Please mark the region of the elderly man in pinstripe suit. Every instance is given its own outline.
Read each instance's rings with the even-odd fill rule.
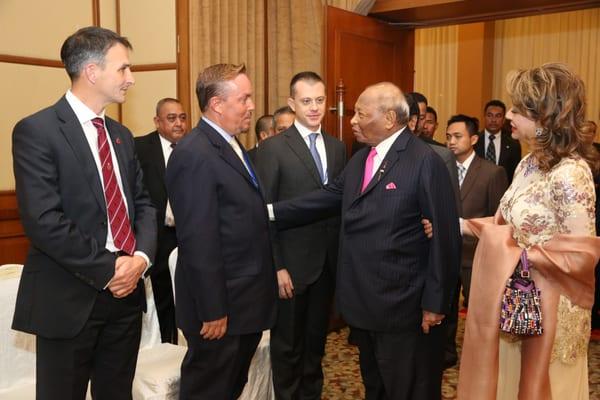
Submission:
[[[341,314],[350,326],[352,339],[359,346],[361,371],[368,399],[440,399],[445,335],[444,316],[448,311],[455,288],[460,262],[460,239],[457,210],[448,172],[441,158],[428,145],[407,131],[408,106],[401,90],[391,83],[384,82],[368,87],[357,100],[352,125],[357,140],[368,145],[353,157],[338,179],[319,190],[298,198],[274,204],[271,211],[279,229],[309,222],[341,210],[342,222],[340,242],[341,248],[337,279],[337,300]],[[433,222],[433,237],[428,241],[420,221],[423,216]]]

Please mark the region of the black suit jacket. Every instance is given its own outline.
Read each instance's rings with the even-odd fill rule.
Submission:
[[[165,183],[165,174],[166,168],[159,133],[155,131],[144,136],[134,138],[138,158],[144,174],[144,183],[148,191],[154,205],[157,211],[157,222],[159,227],[164,225],[166,207],[168,198]]]
[[[514,172],[521,159],[521,146],[519,142],[511,137],[510,133],[502,132],[501,137],[500,154],[496,156],[498,160],[498,165],[502,166],[506,171],[509,184],[512,182]],[[474,147],[476,154],[485,160],[485,131],[478,133],[479,138]]]
[[[268,203],[294,198],[322,187],[321,179],[309,149],[296,127],[293,125],[279,135],[263,141],[257,151],[256,166],[264,188],[265,198]],[[293,284],[306,285],[311,284],[319,278],[328,258],[334,276],[337,258],[340,217],[334,217],[326,220],[284,231],[278,234],[273,242],[275,265],[277,269],[285,268],[291,274]],[[342,142],[323,132],[327,163],[328,182],[332,182],[342,171],[346,162],[345,146]]]
[[[496,212],[501,198],[508,187],[508,182],[505,169],[475,155],[468,169],[461,187],[462,217],[466,219],[493,216]],[[473,236],[463,236],[462,267],[470,267],[473,261],[473,257],[477,241]]]
[[[340,235],[340,255],[337,278],[337,304],[342,315],[349,325],[367,330],[389,332],[420,328],[422,309],[444,314],[448,312],[458,277],[460,257],[460,238],[457,209],[447,170],[442,161],[429,146],[405,130],[394,143],[365,191],[360,194],[365,162],[370,149],[362,149],[351,159],[339,178],[322,189],[299,198],[274,204],[276,222],[282,229],[340,211],[341,204],[342,225]],[[426,238],[420,220],[424,216],[432,221],[434,235],[430,241]]]
[[[15,127],[13,133],[13,155],[17,197],[22,224],[31,243],[20,282],[12,328],[50,338],[69,338],[75,336],[83,327],[89,316],[98,294],[108,283],[114,274],[115,256],[106,249],[107,225],[106,206],[100,177],[83,130],[68,102],[63,96],[56,104],[22,120]],[[107,130],[117,157],[130,220],[136,237],[137,249],[142,251],[153,261],[156,242],[156,214],[143,184],[142,172],[135,154],[134,140],[129,130],[106,116]]]
[[[178,327],[191,334],[199,333],[203,322],[216,320],[228,315],[228,334],[235,335],[259,332],[272,326],[275,319],[277,286],[268,229],[268,217],[262,194],[254,185],[249,174],[229,143],[205,121],[201,120],[197,127],[181,139],[169,159],[166,176],[167,189],[177,225],[178,257],[175,280],[176,292],[176,311]]]

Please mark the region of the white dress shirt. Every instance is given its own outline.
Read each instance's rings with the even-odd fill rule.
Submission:
[[[501,144],[501,131],[499,131],[495,134],[494,135],[495,137],[493,142],[494,144],[496,159],[496,164],[497,166],[500,158]],[[491,134],[489,131],[485,130],[484,137],[484,155],[486,154],[490,141],[489,135]]]
[[[96,128],[92,123],[92,119],[100,117],[104,122],[105,113],[104,109],[98,116],[68,89],[65,98],[71,107],[81,125],[95,162],[102,187],[104,188],[103,177],[98,148],[98,132]],[[107,128],[105,123],[105,128],[107,136],[113,168],[119,189],[121,193],[128,216],[128,204],[123,189],[119,166],[119,162],[116,162],[116,157],[112,142]],[[114,241],[110,227],[110,223],[107,212],[107,235],[105,248],[111,252],[116,252],[120,250],[114,246]],[[151,265],[148,256],[143,252],[135,250],[134,255],[140,255],[146,262],[147,268]]]
[[[319,155],[321,162],[322,169],[324,174],[324,180],[323,184],[328,184],[327,158],[323,135],[321,132],[321,124],[317,130],[313,131],[304,126],[295,119],[294,124],[310,151],[310,140],[309,135],[312,133],[318,133],[315,143],[317,151]]]

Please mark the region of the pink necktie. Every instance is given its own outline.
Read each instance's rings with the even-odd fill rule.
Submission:
[[[133,255],[136,247],[136,240],[126,211],[125,204],[116,180],[116,176],[112,164],[112,159],[103,120],[100,118],[93,118],[92,122],[98,133],[98,141],[99,155],[102,167],[102,171],[104,186],[104,193],[107,206],[107,212],[114,243],[115,247],[122,250],[129,255]]]
[[[373,169],[374,159],[377,154],[376,148],[372,146],[371,151],[370,151],[366,160],[364,172],[363,182],[362,184],[361,193],[364,192],[364,191],[370,182],[372,178],[373,174]]]

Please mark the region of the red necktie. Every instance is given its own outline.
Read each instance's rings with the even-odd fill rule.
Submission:
[[[370,151],[366,160],[364,172],[363,181],[361,189],[361,193],[365,191],[366,188],[372,179],[373,173],[374,159],[377,154],[376,148],[372,147]]]
[[[122,250],[128,254],[133,255],[136,246],[136,242],[126,210],[123,197],[117,183],[117,179],[114,171],[112,158],[106,132],[102,118],[93,118],[92,122],[96,129],[98,134],[98,148],[101,165],[104,187],[104,193],[110,227],[115,247]]]

